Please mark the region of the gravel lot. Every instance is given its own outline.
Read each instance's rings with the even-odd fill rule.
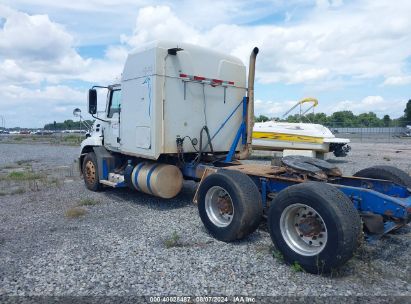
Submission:
[[[198,296],[223,295],[392,295],[411,295],[411,256],[409,250],[411,243],[411,227],[407,226],[371,244],[367,243],[349,263],[331,276],[313,275],[297,271],[286,265],[276,256],[268,233],[264,226],[242,241],[229,244],[217,241],[208,235],[199,218],[196,207],[191,202],[195,188],[195,183],[186,183],[182,193],[172,200],[165,200],[126,190],[110,190],[100,193],[88,192],[74,169],[78,147],[19,144],[0,144],[0,164],[3,174],[22,166],[49,176],[33,186],[34,181],[20,181],[24,190],[8,193],[10,183],[0,183],[0,238],[0,295],[194,295]],[[363,168],[377,164],[390,164],[411,172],[411,149],[408,145],[394,144],[354,144],[349,157],[341,159],[331,157],[330,161],[338,163],[345,174],[351,174]],[[65,213],[73,207],[85,211],[84,215],[71,218]]]

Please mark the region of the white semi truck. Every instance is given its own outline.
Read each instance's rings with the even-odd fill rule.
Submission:
[[[406,224],[410,220],[411,200],[407,187],[411,187],[411,178],[399,169],[381,166],[360,171],[357,177],[343,177],[339,169],[324,161],[301,157],[285,157],[280,167],[240,162],[250,155],[254,115],[254,83],[255,65],[258,47],[251,51],[248,78],[246,82],[246,68],[242,61],[232,56],[190,44],[165,41],[156,41],[135,50],[127,58],[120,83],[104,87],[96,86],[89,90],[88,104],[89,112],[96,120],[90,135],[82,142],[79,163],[86,187],[94,192],[109,187],[126,187],[166,199],[178,195],[185,179],[197,181],[199,185],[193,200],[198,204],[199,214],[206,228],[215,238],[227,242],[243,238],[257,229],[263,217],[267,217],[270,234],[275,245],[282,253],[287,262],[297,262],[309,272],[327,272],[345,263],[354,254],[361,229],[361,215],[368,233],[380,235]],[[107,98],[104,112],[97,112],[97,89],[107,89]]]

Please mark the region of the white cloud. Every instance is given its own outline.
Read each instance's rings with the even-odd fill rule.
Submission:
[[[38,82],[42,80],[57,82],[62,79],[73,78],[74,75],[86,69],[89,64],[90,60],[83,59],[76,51],[73,45],[74,41],[73,36],[66,31],[63,26],[51,21],[47,15],[31,15],[10,9],[3,6],[0,12],[0,16],[5,18],[4,26],[0,30],[0,64],[8,70],[9,74],[16,76],[21,75],[23,83],[26,79]],[[5,77],[4,81],[14,82],[16,77]],[[2,63],[1,58],[5,58]]]
[[[85,92],[74,89],[70,87],[61,85],[53,86],[48,86],[43,89],[29,89],[22,86],[10,85],[1,87],[1,91],[2,97],[9,97],[4,99],[9,101],[7,102],[2,102],[0,105],[3,107],[11,105],[16,105],[30,103],[36,103],[40,100],[39,108],[45,107],[48,103],[71,104],[80,100],[85,99]]]
[[[123,36],[121,40],[134,47],[138,46],[146,42],[158,39],[170,39],[178,41],[196,42],[199,33],[192,27],[180,19],[172,12],[170,7],[166,6],[148,6],[150,7],[145,7],[139,10],[136,21],[136,25],[132,37]]]
[[[39,83],[43,77],[39,73],[31,72],[33,71],[28,71],[19,66],[13,59],[7,59],[0,63],[0,71],[1,69],[0,78],[0,83],[22,84],[35,83]]]
[[[406,101],[392,100],[386,100],[381,96],[367,96],[360,100],[349,100],[341,101],[337,103],[331,107],[327,107],[326,110],[327,113],[332,113],[338,111],[342,111],[347,110],[351,111],[355,114],[374,112],[378,116],[382,117],[382,115],[388,114],[392,117],[396,118],[401,116],[405,107]]]
[[[141,1],[121,0],[121,11],[127,10],[129,14],[133,5],[137,16],[133,33],[121,35],[121,40],[131,48],[155,39],[168,39],[196,43],[238,56],[247,63],[250,50],[256,45],[262,50],[257,65],[257,80],[263,83],[300,83],[319,87],[331,87],[322,83],[341,83],[343,78],[346,84],[353,79],[369,79],[380,77],[385,79],[385,84],[406,84],[409,80],[399,80],[405,59],[411,55],[411,21],[407,13],[411,8],[411,2],[394,5],[388,1],[365,1],[344,3],[340,0],[320,0],[316,2],[317,9],[307,10],[303,19],[284,24],[258,25],[242,25],[239,21],[243,18],[248,21],[266,16],[269,9],[273,13],[285,6],[284,2],[278,1],[269,2],[259,1],[254,5],[246,2],[228,0],[223,2],[165,2],[168,4],[136,8],[151,2]],[[88,81],[103,80],[107,80],[122,69],[115,69],[113,65],[123,62],[127,49],[122,46],[110,46],[106,52],[106,58],[99,62],[82,58],[73,47],[77,40],[60,25],[51,21],[47,15],[29,15],[14,11],[0,34],[4,36],[3,51],[17,50],[11,55],[21,62],[21,53],[36,59],[46,59],[60,58],[57,64],[47,66],[28,64],[34,72],[54,74],[47,79],[56,83],[63,78],[70,79],[77,78]],[[57,3],[49,0],[42,0],[36,4],[81,12],[106,12],[114,9],[114,2],[106,0],[98,6],[93,2],[81,4],[64,0]],[[107,77],[101,77],[101,72],[105,69],[98,67],[107,63]],[[309,1],[293,1],[308,6]],[[28,5],[28,1],[19,0],[16,2]],[[24,37],[29,35],[28,39],[20,39],[12,37]],[[164,3],[164,1],[153,1],[153,3]],[[27,27],[27,33],[20,34]],[[33,40],[40,41],[36,45]]]
[[[155,39],[180,40],[198,44],[238,56],[247,64],[250,51],[255,46],[261,47],[257,65],[257,82],[265,84],[277,83],[299,85],[304,92],[332,90],[354,84],[359,87],[363,84],[382,80],[382,84],[404,86],[411,83],[411,77],[406,72],[405,62],[411,55],[411,20],[408,13],[411,9],[411,1],[401,2],[364,0],[360,2],[335,0],[251,1],[205,1],[120,0],[116,2],[109,0],[83,2],[64,0],[59,1],[45,0],[3,0],[11,6],[34,12],[48,12],[50,15],[35,13],[31,15],[0,5],[0,53],[0,90],[6,88],[0,97],[0,105],[13,100],[22,106],[26,103],[36,112],[32,102],[40,99],[43,105],[48,99],[53,105],[54,112],[58,113],[71,106],[57,105],[57,96],[49,98],[54,90],[70,101],[71,95],[84,104],[84,96],[80,99],[77,88],[72,92],[66,91],[68,81],[79,81],[105,84],[110,82],[120,74],[129,49]],[[338,102],[338,107],[352,109],[356,111],[369,111],[370,107],[379,111],[402,112],[403,104],[390,102],[394,97],[367,98]],[[269,101],[264,103],[260,101],[256,103],[256,113],[278,116],[282,114],[286,104],[291,106],[295,101],[279,102]],[[109,40],[112,45],[106,45],[103,58],[86,58],[79,53],[78,47]],[[362,90],[360,96],[378,94],[368,84],[368,92]],[[119,39],[113,44],[113,36]],[[135,20],[134,27],[131,18]]]
[[[0,66],[4,72],[0,74],[0,79],[5,84],[39,83],[43,81],[56,84],[66,80],[81,80],[89,82],[100,82],[105,83],[110,82],[121,73],[123,63],[126,57],[127,50],[121,46],[111,46],[107,48],[105,59],[84,58],[76,51],[74,38],[63,26],[50,20],[47,15],[29,15],[1,5],[0,16],[5,18],[4,26],[0,28]]]
[[[286,111],[288,110],[298,102],[296,100],[278,101],[265,101],[258,99],[256,100],[255,101],[255,114],[256,116],[263,115],[270,117],[277,117],[282,118]]]
[[[133,35],[129,37],[123,35],[123,41],[133,46],[156,39],[182,40],[214,48],[240,57],[243,61],[247,63],[249,52],[255,44],[262,49],[257,66],[257,76],[259,81],[265,83],[283,82],[308,84],[321,81],[333,81],[343,78],[366,79],[379,77],[388,78],[399,73],[406,58],[411,55],[411,21],[407,12],[411,10],[411,2],[395,5],[389,2],[365,1],[361,3],[352,3],[343,5],[343,1],[318,1],[322,10],[314,10],[302,21],[288,25],[257,25],[253,26],[226,24],[216,25],[205,30],[182,19],[168,6],[152,6],[140,9],[138,15]],[[396,16],[388,19],[387,16]]]
[[[384,85],[406,85],[411,83],[411,75],[409,76],[391,76],[389,77],[384,81]]]
[[[233,13],[252,18],[258,13],[264,16],[264,10],[248,6],[249,10],[245,10],[245,3],[233,1],[221,2],[213,6],[193,4],[190,8],[181,4],[150,6],[140,8],[137,12],[136,24],[132,35],[121,35],[121,41],[132,47],[156,39],[167,39],[190,42],[214,48],[240,57],[247,63],[249,53],[253,46],[260,46],[261,52],[257,66],[257,80],[263,83],[302,83],[308,85],[316,84],[318,88],[320,82],[341,82],[342,78],[368,79],[378,77],[385,77],[385,84],[403,84],[409,81],[397,79],[404,61],[410,54],[411,45],[410,20],[407,15],[407,7],[411,8],[411,3],[396,6],[386,2],[365,1],[360,4],[352,3],[346,4],[337,0],[317,1],[317,7],[322,8],[307,13],[305,19],[285,25],[240,25],[225,23],[233,20]],[[114,68],[115,64],[123,62],[128,48],[121,46],[112,46],[107,49],[105,60],[99,61],[82,59],[74,48],[75,39],[60,25],[51,21],[47,15],[29,15],[9,10],[6,24],[0,32],[0,52],[12,54],[6,57],[21,61],[25,58],[39,60],[47,59],[48,63],[56,59],[58,63],[45,66],[41,64],[30,63],[29,68],[34,72],[50,74],[47,80],[58,83],[60,79],[70,79],[77,78],[88,81],[109,80],[114,73],[118,74],[121,68]],[[77,10],[93,10],[93,5],[79,5],[66,1],[56,4],[43,0],[43,4]],[[96,11],[112,9],[112,2],[106,0]],[[100,77],[106,63],[107,77]],[[132,2],[125,0],[121,3],[128,7]],[[204,7],[200,15],[191,12],[201,12],[200,7]],[[281,7],[281,2],[275,2],[274,5]],[[216,17],[219,24],[211,23]],[[388,14],[397,18],[385,18]],[[400,42],[402,47],[393,47]],[[143,4],[148,2],[142,1],[138,4]],[[264,3],[265,7],[271,4]]]
[[[10,58],[24,59],[38,61],[46,61],[62,59],[72,51],[73,37],[66,32],[63,27],[58,24],[51,22],[47,15],[38,15],[30,16],[24,13],[15,11],[1,17],[7,18],[0,33],[0,55]]]
[[[122,46],[110,46],[106,49],[105,56],[106,58],[113,61],[118,62],[123,62],[126,60],[128,53],[128,49]]]
[[[86,113],[85,105],[86,95],[85,91],[71,88],[71,87],[59,85],[55,86],[48,86],[43,89],[29,89],[23,86],[11,85],[0,86],[0,112],[6,119],[7,127],[19,126],[24,127],[42,126],[45,124],[55,120],[73,119],[71,112],[76,107],[80,107]]]
[[[343,4],[343,0],[316,0],[316,4],[317,8],[322,9],[327,9],[331,7],[338,7],[342,5]]]
[[[50,20],[47,15],[29,15],[4,6],[0,6],[0,17],[4,19],[4,23],[0,28],[0,113],[6,118],[8,126],[35,126],[39,127],[51,121],[56,120],[72,119],[71,110],[76,107],[80,107],[86,113],[85,105],[86,97],[85,91],[61,84],[67,81],[81,81],[106,84],[111,82],[120,75],[127,51],[122,47],[108,47],[104,58],[100,59],[82,57],[75,48],[75,38],[63,26]]]

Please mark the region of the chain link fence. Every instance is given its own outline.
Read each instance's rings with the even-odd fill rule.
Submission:
[[[328,123],[325,126],[329,128],[333,132],[336,137],[349,138],[353,142],[378,143],[411,143],[411,121],[406,123],[402,122],[398,125],[392,124],[388,127],[376,127],[362,126],[357,124],[354,126],[347,125],[347,123],[334,122]]]

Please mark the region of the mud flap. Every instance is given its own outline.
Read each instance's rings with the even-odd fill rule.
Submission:
[[[98,169],[98,173],[100,177],[100,179],[105,180],[109,179],[108,178],[108,174],[114,170],[115,164],[115,159],[113,156],[105,147],[101,146],[95,146],[97,147],[93,147],[93,149],[97,159]]]
[[[197,188],[195,194],[193,198],[193,203],[197,205],[198,203],[198,191],[204,179],[208,176],[212,174],[217,172],[217,169],[215,168],[206,168],[204,171],[200,181],[197,186]]]

